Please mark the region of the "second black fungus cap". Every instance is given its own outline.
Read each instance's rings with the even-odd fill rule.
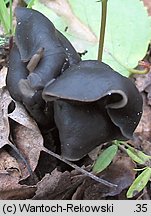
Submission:
[[[55,118],[56,124],[59,130],[59,134],[61,142],[63,156],[70,160],[78,160],[98,145],[115,139],[121,139],[125,140],[133,138],[133,133],[139,123],[142,113],[142,97],[133,82],[129,79],[121,75],[115,71],[109,66],[96,60],[85,60],[69,68],[52,83],[46,85],[43,91],[42,96],[45,101],[55,101]]]

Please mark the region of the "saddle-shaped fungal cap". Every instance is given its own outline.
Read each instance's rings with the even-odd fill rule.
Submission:
[[[54,25],[52,23],[49,19],[39,12],[35,10],[22,7],[15,8],[15,13],[17,21],[16,31],[15,36],[15,41],[18,48],[21,56],[21,60],[24,62],[29,62],[32,58],[39,50],[43,50],[41,57],[41,61],[39,58],[39,62],[37,65],[29,75],[27,79],[32,89],[38,90],[43,88],[47,82],[56,77],[70,65],[76,63],[80,61],[80,57],[71,44],[59,31],[55,29]]]
[[[81,61],[80,63],[69,68],[53,82],[47,84],[44,89],[42,95],[45,101],[55,101],[55,118],[56,124],[59,130],[62,150],[62,155],[69,160],[77,160],[81,158],[91,150],[101,143],[107,142],[116,139],[124,140],[131,139],[134,131],[140,120],[142,112],[142,98],[132,81],[116,72],[110,67],[104,63],[93,60],[88,60],[86,61]]]
[[[63,157],[69,160],[74,161],[79,160],[100,144],[109,141],[119,138],[125,140],[121,132],[117,126],[113,124],[107,113],[105,109],[100,110],[100,106],[96,103],[88,104],[74,104],[59,100],[54,102],[54,114],[56,125],[59,131],[59,135],[61,143],[61,153]]]

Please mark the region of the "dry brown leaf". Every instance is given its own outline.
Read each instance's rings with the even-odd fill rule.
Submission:
[[[73,195],[72,198],[72,200],[82,200],[83,199],[83,195],[85,190],[86,185],[85,180],[77,189]]]
[[[14,149],[17,154],[18,157],[21,154],[17,153],[17,149],[15,149],[16,147],[12,144],[14,143],[11,143],[9,139],[10,131],[10,127],[8,117],[8,108],[10,104],[12,101],[12,100],[6,88],[2,88],[1,90],[0,88],[0,119],[1,117],[0,126],[0,135],[1,133],[0,140],[0,148],[5,147],[3,146],[7,145],[11,146]]]
[[[136,80],[135,81],[136,87],[138,88],[140,92],[144,92],[143,91],[147,93],[147,104],[150,105],[151,105],[151,69],[147,74],[137,75],[135,76]]]
[[[5,80],[6,80],[7,69],[8,68],[4,67],[0,70],[0,88],[4,87],[6,84]]]
[[[147,134],[148,132],[148,136],[151,136],[151,105],[150,107],[147,103],[147,99],[145,94],[142,94],[143,98],[143,113],[141,119],[141,120],[135,131],[135,133],[139,133],[141,135],[142,133],[142,136],[145,132]]]
[[[135,80],[136,85],[140,92],[142,92],[143,102],[143,114],[141,118],[141,120],[135,131],[135,134],[134,139],[129,141],[132,145],[145,153],[149,155],[151,155],[151,71],[150,69],[149,73],[141,75],[136,75],[136,82]],[[150,4],[149,2],[145,1],[147,5],[148,3]]]
[[[121,191],[127,188],[131,185],[135,178],[136,172],[135,170],[134,172],[135,165],[132,161],[130,157],[125,156],[122,154],[116,157],[111,165],[103,172],[101,176],[109,181],[110,181],[117,185],[117,188],[114,190],[110,189],[112,188],[107,188],[108,190],[108,192],[103,193],[103,197],[106,196],[114,196],[118,194],[120,194]]]
[[[8,117],[15,121],[11,131],[13,136],[13,140],[16,146],[27,161],[30,166],[31,170],[34,171],[37,165],[39,159],[40,153],[43,147],[43,138],[39,129],[35,121],[29,115],[23,105],[18,102],[14,101],[15,107],[14,111],[8,114]],[[21,163],[20,165],[21,167],[23,178],[25,178],[29,175],[29,171],[28,168]]]
[[[71,199],[73,194],[79,185],[82,183],[85,176],[81,175],[78,174],[76,177],[76,181],[72,179],[72,174],[67,171],[66,171],[62,173],[56,169],[54,170],[53,170],[51,174],[46,174],[44,178],[37,184],[37,188],[36,195],[32,198],[35,199],[47,199],[52,200],[56,199],[60,200],[65,199]]]
[[[20,178],[21,174],[21,173],[18,162],[17,161],[14,157],[13,157],[6,151],[4,149],[0,149],[0,173],[4,173],[9,174],[12,176]]]
[[[37,165],[39,159],[40,153],[43,147],[43,139],[41,133],[40,134],[38,127],[37,130],[32,130],[22,125],[19,124],[18,123],[13,131],[14,137],[14,141],[16,146],[22,154],[27,161],[30,166],[31,170],[34,171]],[[23,178],[26,178],[29,174],[29,172],[26,166],[25,166],[21,168],[22,172]],[[21,167],[21,164],[20,165]]]
[[[13,141],[15,141],[15,144],[19,151],[24,157],[27,161],[31,167],[32,171],[34,171],[37,165],[41,149],[42,149],[43,145],[43,139],[37,125],[32,118],[31,118],[23,107],[23,106],[15,102],[15,109],[12,113],[8,114],[8,107],[12,101],[12,100],[6,88],[2,88],[1,90],[0,88],[0,119],[1,117],[0,126],[0,148],[1,148],[7,144],[14,148],[16,147],[11,143],[9,139],[10,129],[8,118],[9,117],[17,122],[18,122],[24,125],[24,126],[21,125],[14,122],[14,124],[12,128],[17,131],[11,131],[13,136],[17,138]],[[29,174],[29,169],[26,163],[26,160],[22,161],[20,161],[19,165],[21,169],[22,173],[22,177],[25,178],[30,175]],[[22,156],[17,153],[17,156]],[[17,125],[17,127],[14,126]]]
[[[132,162],[130,158],[122,155],[123,156],[117,156],[113,162],[106,170],[101,173],[100,177],[104,179],[117,185],[118,186],[114,189],[115,188],[106,187],[106,186],[93,181],[94,180],[89,179],[85,180],[81,186],[77,190],[73,196],[73,199],[78,199],[95,200],[93,199],[99,200],[105,197],[110,196],[114,196],[120,194],[122,191],[130,186],[135,178],[135,176],[136,172],[133,170],[135,166]]]
[[[37,125],[33,118],[30,116],[29,115],[25,108],[21,103],[14,101],[15,105],[15,107],[14,111],[8,114],[8,117],[22,125],[32,130],[33,131],[40,133]]]
[[[18,200],[24,199],[31,198],[34,194],[36,190],[36,187],[34,186],[19,185],[18,183],[19,179],[18,177],[12,177],[11,175],[7,174],[1,174],[0,172],[0,200],[8,200],[20,199]]]
[[[7,114],[8,110],[8,107],[12,100],[7,90],[5,89],[7,88],[1,88],[0,91],[0,120],[1,118],[0,125],[0,148],[1,148],[7,144],[10,144],[9,138],[8,140],[10,129],[9,126],[8,115],[7,117],[8,113]]]
[[[150,71],[146,74],[140,74],[135,76],[136,80],[135,81],[136,87],[140,90],[138,91],[143,92],[150,84],[151,86],[151,71]]]
[[[77,173],[76,169],[75,171],[74,169],[71,173],[72,176],[73,174],[72,179],[72,181],[73,183],[79,181],[81,179],[82,181],[81,182],[75,191],[72,196],[72,200],[79,200],[83,199],[83,195],[85,190],[88,184],[89,187],[89,181],[90,180],[91,183],[91,180],[89,179],[88,181],[88,178],[87,177],[81,174]]]
[[[149,15],[151,15],[151,1],[149,0],[143,0],[144,2],[144,4],[147,8]]]
[[[56,199],[58,194],[59,194],[63,192],[65,193],[67,189],[71,184],[70,172],[66,171],[63,173],[56,169],[52,171],[51,176],[50,174],[46,174],[42,180],[37,184],[37,188],[36,195],[32,198],[35,199]]]
[[[97,147],[90,152],[88,154],[91,160],[94,161],[95,161],[101,152],[102,147],[103,149],[104,144],[101,144],[101,145]]]
[[[141,120],[135,131],[135,134],[134,139],[129,141],[129,143],[133,145],[135,147],[141,150],[145,153],[149,155],[151,155],[151,106],[147,104],[147,99],[145,94],[142,94],[143,98],[143,114],[141,118]]]

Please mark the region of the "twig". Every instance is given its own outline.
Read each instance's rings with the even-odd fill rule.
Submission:
[[[150,197],[147,191],[147,188],[145,187],[142,193],[137,199],[138,200],[142,200],[140,199],[146,200],[150,200]]]
[[[118,145],[119,149],[125,153],[127,154],[127,152],[124,146],[120,145]]]
[[[8,142],[8,144],[15,152],[20,158],[27,168],[28,171],[30,175],[32,180],[33,180],[33,183],[36,183],[38,179],[34,172],[32,170],[29,163],[28,163],[24,157],[15,145],[14,145],[10,142]]]
[[[75,164],[65,159],[61,156],[49,150],[44,147],[43,146],[43,151],[44,151],[49,154],[58,159],[67,164],[78,171],[87,176],[98,182],[103,184],[109,187],[116,187],[118,186],[114,184],[109,182],[94,175],[94,174],[87,171],[81,168]]]

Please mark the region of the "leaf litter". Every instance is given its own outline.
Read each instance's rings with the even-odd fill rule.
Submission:
[[[1,119],[0,124],[0,132],[1,136],[0,143],[0,180],[1,178],[0,185],[0,199],[22,199],[26,198],[30,196],[31,192],[35,191],[35,188],[30,186],[25,185],[21,185],[20,186],[19,181],[21,177],[22,176],[20,167],[18,161],[5,150],[5,146],[10,145],[13,149],[17,148],[13,148],[13,144],[10,142],[9,137],[10,129],[9,122],[7,114],[8,110],[8,107],[12,100],[6,88],[1,88],[0,91],[0,115]],[[18,151],[17,154],[18,156]]]

